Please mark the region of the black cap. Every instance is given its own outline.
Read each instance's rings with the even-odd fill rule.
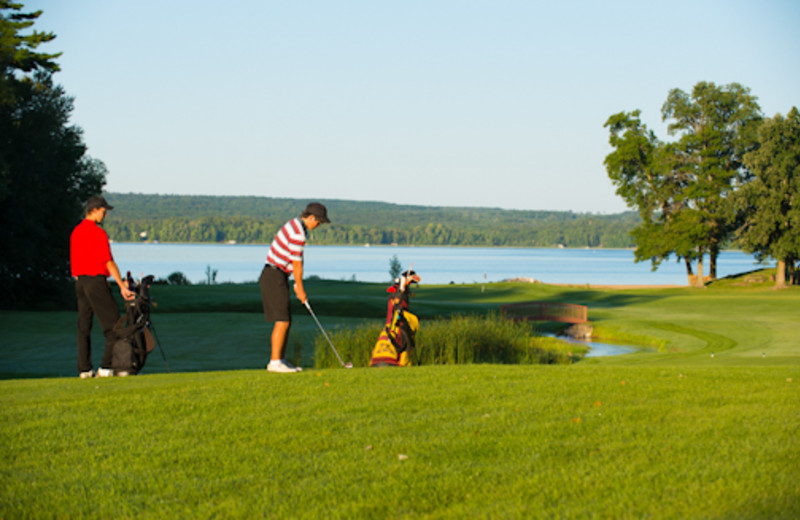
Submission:
[[[304,215],[314,215],[320,223],[329,223],[330,221],[327,216],[327,210],[325,206],[317,202],[313,202],[308,204],[305,210]]]
[[[98,195],[94,195],[89,198],[86,204],[86,211],[89,212],[96,208],[106,208],[107,210],[111,210],[115,209],[108,203],[104,197]]]

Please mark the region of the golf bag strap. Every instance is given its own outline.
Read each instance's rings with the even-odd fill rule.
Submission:
[[[123,339],[132,336],[136,331],[136,327],[128,326],[129,317],[126,315],[122,315],[117,321],[113,327],[113,330],[119,338]]]
[[[125,314],[119,318],[113,327],[113,330],[118,337],[118,338],[123,339],[128,338],[146,326],[146,322],[142,320],[137,321],[127,314]]]
[[[397,351],[398,355],[404,350],[399,332],[403,321],[404,321],[403,310],[399,305],[393,308],[393,317],[390,323],[385,324],[385,330],[390,341]],[[396,334],[391,331],[393,327],[397,332]]]
[[[384,327],[389,340],[395,348],[399,355],[403,348],[401,343],[396,334],[393,333],[388,325]]]

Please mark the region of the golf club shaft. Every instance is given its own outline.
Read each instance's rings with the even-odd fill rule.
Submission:
[[[344,368],[345,364],[340,355],[317,318],[310,305],[307,299],[304,304],[315,321],[323,335],[332,349],[340,363]]]
[[[147,326],[152,333],[155,339],[160,351],[166,366],[167,372],[170,373],[170,369],[163,349],[152,322],[148,321]]]

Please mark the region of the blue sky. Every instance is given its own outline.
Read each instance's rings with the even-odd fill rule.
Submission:
[[[39,50],[63,53],[56,79],[76,101],[72,123],[83,128],[90,155],[107,164],[109,191],[172,194],[249,195],[311,199],[326,198],[381,201],[432,206],[465,206],[614,213],[627,209],[607,177],[602,159],[610,152],[605,122],[613,113],[642,109],[644,121],[663,139],[669,139],[659,111],[672,87],[689,92],[698,81],[749,86],[766,115],[785,114],[800,103],[800,3],[793,0],[644,2],[640,1],[310,1],[232,0],[212,3],[193,0],[23,0],[26,11],[44,10],[35,27],[58,36]]]

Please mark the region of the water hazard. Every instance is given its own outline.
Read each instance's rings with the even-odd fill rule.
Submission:
[[[305,275],[327,279],[382,283],[390,280],[389,269],[391,259],[396,256],[405,269],[410,265],[421,275],[423,284],[450,284],[490,283],[516,278],[527,278],[553,284],[620,284],[687,285],[684,264],[666,260],[657,271],[652,271],[649,262],[635,263],[633,250],[517,248],[320,246],[307,246],[305,257]],[[264,263],[268,245],[114,243],[111,249],[122,272],[129,270],[136,276],[141,273],[163,278],[174,272],[182,272],[193,284],[207,281],[207,274],[216,271],[216,282],[256,282]],[[739,251],[724,251],[718,259],[718,277],[755,270],[758,266],[752,256]]]

